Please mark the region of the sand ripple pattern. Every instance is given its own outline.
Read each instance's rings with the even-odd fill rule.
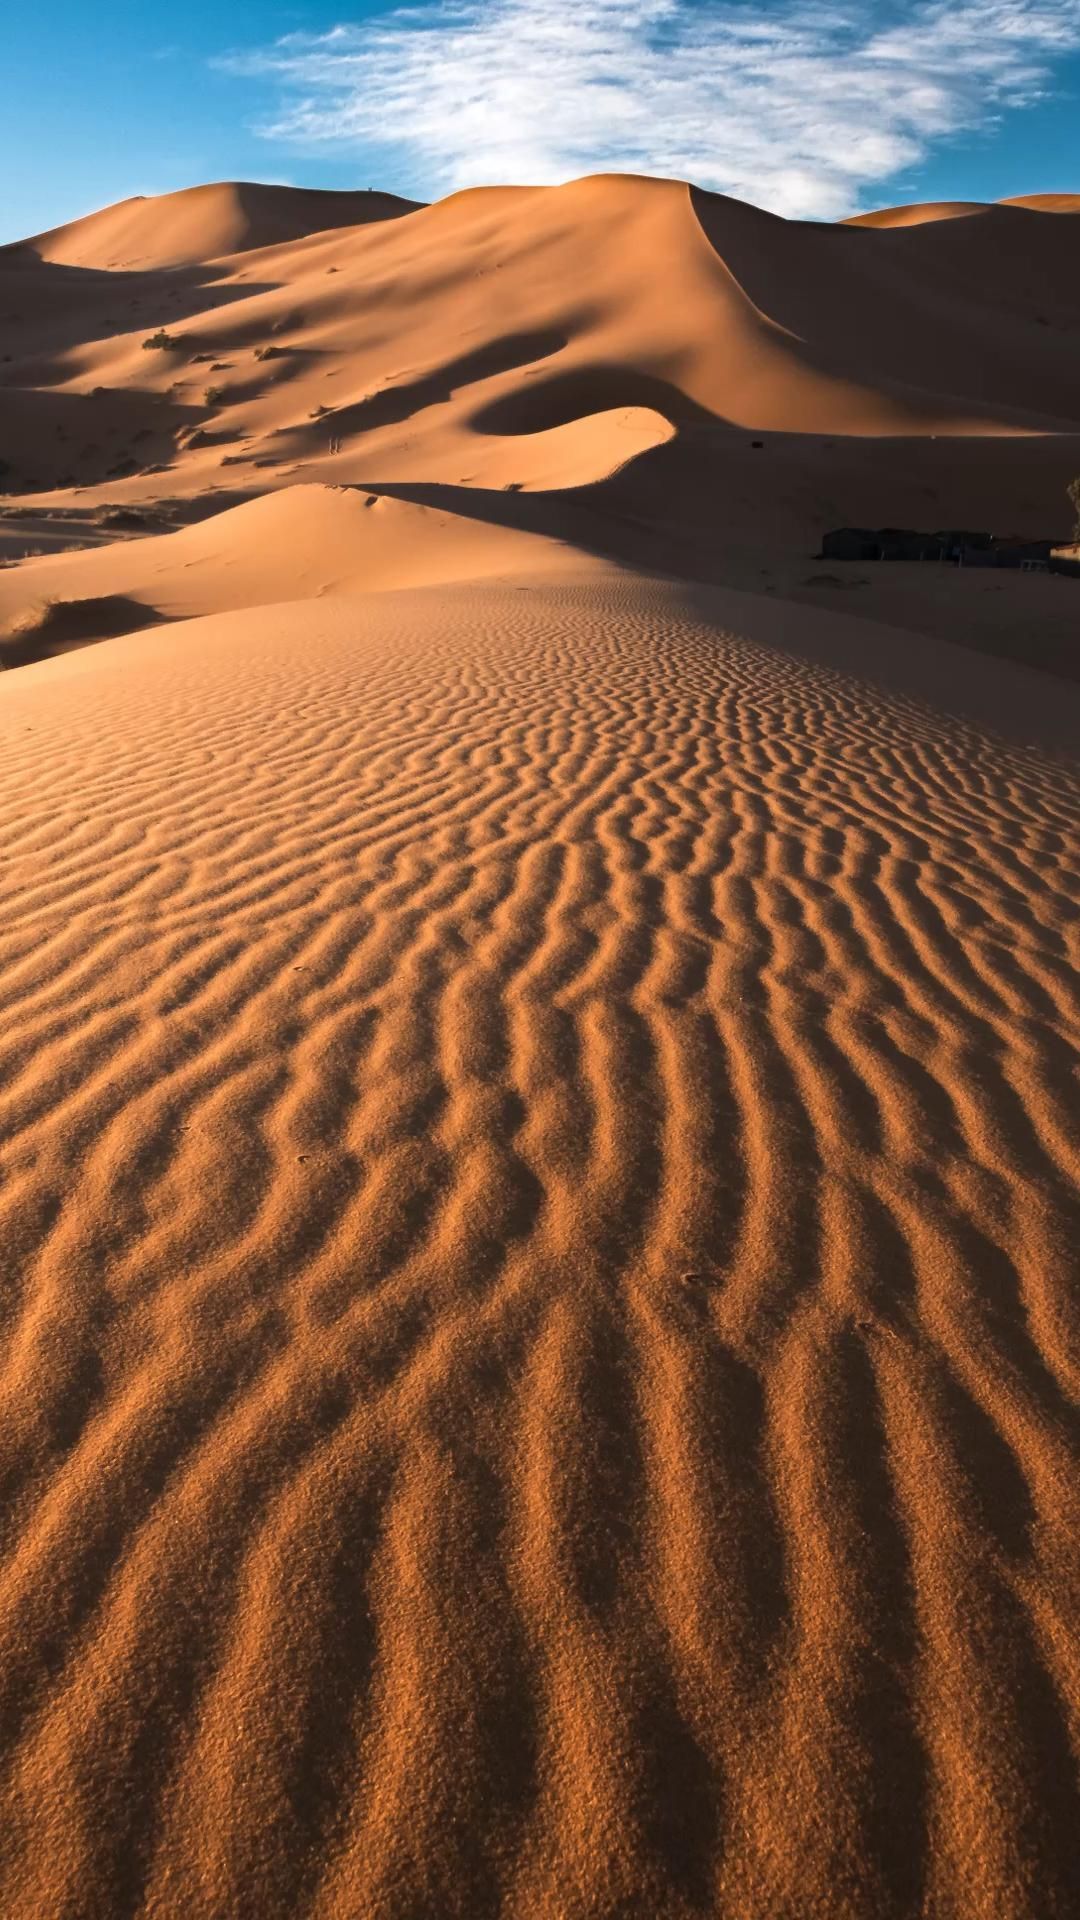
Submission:
[[[0,1909],[9,1920],[514,1916],[864,1920],[1075,1915],[1080,1676],[1074,1187],[1078,804],[1066,769],[852,680],[696,622],[672,592],[613,586],[412,595],[259,615],[263,628],[129,640],[5,680],[0,718],[0,1246],[3,1250]]]

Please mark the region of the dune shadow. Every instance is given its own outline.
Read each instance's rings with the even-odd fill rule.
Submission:
[[[430,406],[448,401],[459,388],[529,366],[559,353],[567,344],[567,334],[553,328],[505,335],[411,379],[376,391],[351,404],[337,408],[322,416],[322,422],[332,425],[335,432],[361,433],[404,422]]]
[[[683,424],[714,424],[717,417],[669,381],[630,366],[598,364],[560,372],[490,401],[471,417],[470,424],[474,430],[503,435],[532,434],[563,426],[591,415],[630,407],[647,408],[660,414],[672,426]]]
[[[26,242],[0,248],[0,286],[3,290],[4,310],[0,325],[5,331],[24,323],[43,328],[30,347],[35,359],[43,350],[55,353],[117,335],[117,311],[128,309],[131,332],[145,323],[148,335],[158,328],[210,313],[275,289],[277,283],[267,279],[236,282],[231,267],[202,263],[192,267],[123,270],[75,266],[41,259]],[[56,371],[58,379],[70,378],[70,369]]]

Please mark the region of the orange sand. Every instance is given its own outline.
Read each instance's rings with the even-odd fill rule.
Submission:
[[[6,1336],[0,1356],[0,1914],[7,1920],[692,1920],[1070,1920],[1079,1908],[1080,1599],[1076,1246],[1080,685],[1025,664],[1076,633],[1072,583],[899,568],[857,592],[809,583],[821,528],[852,518],[979,526],[1004,501],[1011,530],[1068,534],[1062,482],[1080,468],[1080,271],[1062,219],[1040,205],[809,229],[667,183],[610,180],[459,195],[437,207],[239,187],[127,204],[0,255],[7,512],[0,522],[0,795],[0,1219]],[[181,359],[140,346],[159,325],[189,337]]]

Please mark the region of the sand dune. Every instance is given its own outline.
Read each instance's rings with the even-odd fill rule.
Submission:
[[[478,520],[667,572],[777,590],[779,548],[811,557],[826,526],[850,523],[975,526],[1064,540],[1070,531],[1064,486],[1080,469],[1080,273],[1061,220],[1019,205],[982,209],[967,219],[875,230],[790,223],[675,182],[602,177],[555,189],[485,189],[357,225],[356,211],[390,212],[381,198],[221,186],[127,204],[0,255],[0,454],[10,513],[0,516],[0,553],[13,559],[103,540],[103,512],[139,509],[172,526],[302,483],[345,484]],[[19,618],[48,590],[28,568],[23,599],[3,581],[3,605]],[[963,606],[963,631],[996,642],[975,588]],[[118,253],[147,260],[151,240],[163,265],[105,269]],[[199,613],[244,601],[184,596],[174,600]],[[298,571],[289,553],[275,554],[269,573]],[[123,559],[108,591],[128,592]],[[904,598],[874,613],[900,619]]]
[[[7,676],[2,714],[3,1238],[11,1278],[2,1441],[9,1547],[0,1587],[6,1756],[0,1903],[14,1919],[64,1914],[1070,1914],[1075,1908],[1075,1322],[1071,1319],[1076,793],[1051,744],[1067,696],[1005,667],[983,682],[1013,740],[915,697],[904,639],[877,634],[875,685],[830,655],[830,620],[618,577],[564,584],[520,581],[243,613],[135,636]]]
[[[1080,194],[1054,194],[1049,193],[1017,196],[1004,200],[999,204],[1054,214],[1074,214],[1080,211]]]
[[[3,451],[14,496],[60,496],[74,484],[135,499],[200,496],[226,479],[261,492],[296,476],[328,478],[330,439],[343,441],[335,477],[361,482],[422,479],[485,487],[551,485],[550,431],[579,425],[592,444],[586,464],[577,452],[558,485],[602,478],[626,451],[606,449],[604,421],[645,410],[659,422],[645,440],[693,425],[832,440],[836,484],[845,485],[847,451],[856,438],[947,436],[972,441],[971,470],[992,469],[1011,509],[1016,438],[1080,435],[1075,345],[1080,275],[1059,221],[1011,206],[960,221],[878,231],[793,224],[671,182],[608,177],[556,189],[477,190],[398,217],[324,230],[220,258],[222,247],[267,231],[215,188],[116,211],[177,266],[102,272],[119,241],[101,238],[114,213],[75,224],[46,260],[24,247],[0,255],[5,351],[0,373],[11,402]],[[331,216],[273,199],[273,225]],[[1038,510],[1051,508],[1048,480]]]
[[[947,201],[904,204],[900,206],[878,209],[859,215],[851,216],[840,224],[847,227],[861,227],[879,229],[895,229],[963,218],[986,211],[991,203],[971,201]]]
[[[119,632],[114,622],[116,601],[145,608],[146,618],[185,619],[208,613],[334,594],[393,589],[557,565],[564,571],[572,562],[560,543],[507,528],[493,529],[454,513],[351,488],[308,485],[265,496],[175,532],[38,558],[0,573],[0,662],[9,641],[17,645],[29,630],[51,625],[60,645]],[[95,603],[102,609],[102,632],[67,633],[62,609],[77,606],[88,618]]]
[[[151,270],[187,265],[291,241],[328,229],[352,228],[414,211],[417,204],[386,193],[340,192],[225,181],[158,196],[137,196],[36,236],[23,244],[41,260],[69,266],[102,270]]]
[[[877,210],[850,218],[841,225],[883,228],[908,227],[988,212],[994,204],[1053,214],[1071,214],[1080,211],[1080,194],[1039,194],[1012,197],[997,203],[962,201],[910,204]]]
[[[1080,426],[1080,385],[1072,331],[1038,322],[1080,312],[1080,256],[1062,242],[1060,223],[1010,208],[990,208],[968,220],[924,223],[873,233],[784,222],[735,202],[694,195],[703,228],[749,298],[795,338],[804,365],[812,349],[821,366],[831,363],[865,385],[891,388],[944,412],[943,395],[997,413],[1003,430],[1027,411],[1045,427]],[[1002,258],[1008,258],[1016,279],[1007,285],[1002,275]],[[1045,336],[1033,351],[1038,331]]]
[[[821,576],[821,530],[852,521],[1068,534],[1065,485],[1080,469],[1080,275],[1068,221],[1037,205],[893,210],[841,228],[789,223],[677,183],[606,177],[554,189],[482,189],[416,210],[385,197],[223,186],[110,208],[0,256],[0,897],[0,1395],[0,1916],[22,1920],[1070,1920],[1080,1908],[1077,1187],[1080,674],[1075,582],[911,566]]]

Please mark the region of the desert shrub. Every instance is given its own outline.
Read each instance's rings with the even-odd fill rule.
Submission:
[[[205,404],[212,407],[218,405],[224,397],[225,391],[224,387],[211,385],[205,390],[204,397]]]
[[[137,508],[131,507],[116,506],[104,508],[94,516],[96,524],[106,529],[124,531],[144,531],[154,524],[153,518]]]
[[[1067,494],[1073,509],[1075,517],[1075,521],[1073,529],[1073,540],[1080,544],[1080,475],[1070,483],[1067,489]]]
[[[174,350],[182,346],[182,342],[178,337],[170,335],[164,328],[159,328],[157,332],[144,340],[142,344],[144,350]]]
[[[0,637],[0,667],[24,665],[81,644],[135,631],[160,622],[162,616],[153,608],[126,596],[107,595],[98,597],[66,600],[54,597],[44,598],[25,610]]]

